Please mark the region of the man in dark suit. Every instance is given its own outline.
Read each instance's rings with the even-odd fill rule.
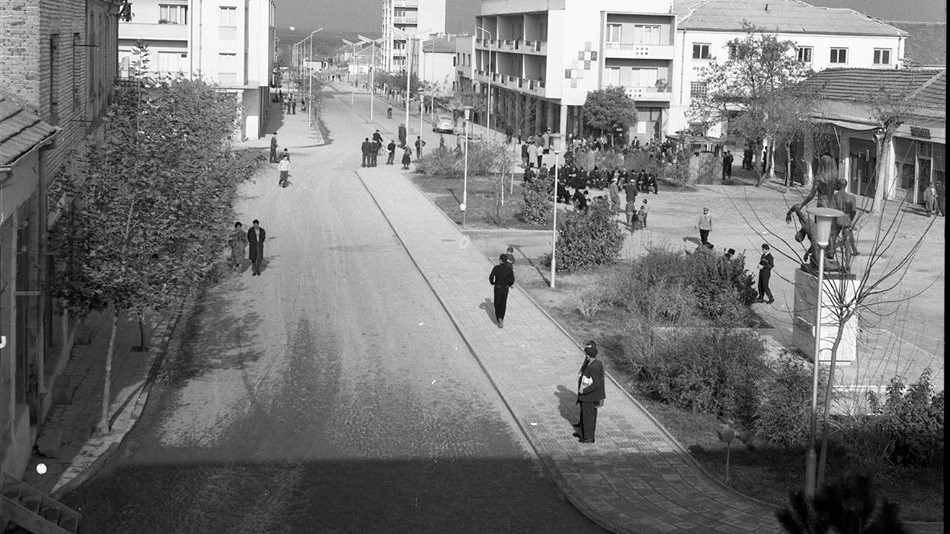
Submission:
[[[596,359],[598,351],[596,341],[588,341],[584,347],[586,357],[579,374],[577,403],[581,406],[579,424],[574,426],[579,427],[579,432],[575,432],[574,436],[579,438],[581,443],[594,443],[597,414],[597,408],[605,398],[604,370],[603,363]]]
[[[493,267],[489,277],[489,281],[494,287],[494,305],[497,324],[499,328],[503,328],[503,321],[505,316],[507,300],[509,289],[515,282],[515,278],[511,264],[507,262],[507,254],[501,254],[499,264]]]
[[[394,165],[394,159],[396,148],[395,140],[391,140],[389,144],[387,145],[388,155],[386,163],[388,165]]]
[[[370,155],[372,148],[372,144],[367,136],[361,144],[361,153],[362,157],[361,162],[361,167],[370,167]]]
[[[278,163],[277,152],[278,145],[276,137],[276,131],[272,137],[270,141],[270,163]]]
[[[261,274],[261,266],[263,258],[263,248],[266,235],[265,230],[259,226],[259,220],[255,219],[252,226],[247,233],[249,248],[249,256],[252,266],[252,276]]]

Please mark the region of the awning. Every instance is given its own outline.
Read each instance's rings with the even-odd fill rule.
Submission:
[[[861,123],[843,120],[839,120],[825,119],[824,122],[840,127],[858,131],[874,131],[878,126],[865,123]]]

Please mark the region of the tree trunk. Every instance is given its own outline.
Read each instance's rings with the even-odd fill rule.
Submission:
[[[889,129],[883,133],[883,138],[876,148],[877,155],[876,174],[876,186],[871,209],[871,213],[878,216],[883,210],[884,198],[884,194],[887,188],[887,172],[889,163],[888,159],[890,144],[892,140],[893,134]]]
[[[133,349],[137,351],[143,352],[147,350],[145,334],[145,330],[143,318],[139,317],[138,322],[140,337],[140,342],[139,346]]]
[[[833,386],[837,352],[842,338],[845,325],[852,314],[848,313],[843,317],[839,318],[836,336],[831,350],[832,354],[829,370],[829,374],[825,390],[824,405],[822,426],[821,445],[816,480],[816,487],[820,488],[823,484],[827,454],[828,433],[832,390]],[[819,359],[816,353],[815,360],[815,365],[819,365]]]
[[[791,142],[788,138],[785,143],[787,161],[786,162],[786,166],[785,187],[787,188],[791,186],[792,182],[792,161],[791,146]]]
[[[117,329],[120,312],[117,308],[113,310],[112,324],[109,343],[106,355],[102,405],[102,412],[98,430],[99,433],[104,434],[111,432],[110,412],[111,384],[111,378],[112,362],[116,345]]]

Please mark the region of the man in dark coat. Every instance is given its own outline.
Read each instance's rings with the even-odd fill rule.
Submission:
[[[730,151],[726,151],[723,157],[722,162],[722,179],[727,180],[731,179],[732,171],[732,166],[734,159]]]
[[[252,266],[252,276],[261,274],[261,266],[263,258],[263,250],[266,234],[264,229],[260,227],[258,219],[252,221],[253,226],[247,232],[249,248],[249,256]]]
[[[596,342],[589,341],[584,345],[585,359],[579,373],[577,402],[580,406],[580,421],[576,426],[579,431],[572,434],[583,443],[595,443],[597,408],[605,398],[604,367],[602,362],[596,358],[598,351]]]
[[[507,300],[509,289],[515,282],[515,278],[512,266],[507,260],[507,254],[501,254],[499,264],[493,267],[489,277],[489,281],[494,287],[494,302],[495,314],[498,328],[503,328],[503,322],[506,312]]]
[[[362,157],[361,162],[361,167],[370,167],[370,156],[372,149],[372,144],[369,140],[369,138],[364,138],[364,140],[361,144],[361,153]]]
[[[406,128],[404,124],[400,123],[398,130],[398,136],[399,144],[400,148],[405,148],[407,141],[407,132]]]
[[[767,244],[763,244],[760,260],[758,267],[759,271],[758,284],[758,295],[757,302],[763,302],[766,296],[768,297],[768,304],[775,302],[769,286],[771,272],[774,267],[774,259],[770,251],[770,246]]]
[[[270,141],[270,163],[278,163],[277,152],[278,145],[276,137],[276,131],[272,137]]]
[[[391,140],[387,147],[388,153],[386,165],[390,165],[394,164],[394,160],[396,148],[396,144],[394,140]]]

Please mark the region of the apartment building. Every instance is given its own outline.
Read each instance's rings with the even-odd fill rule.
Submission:
[[[551,130],[557,139],[569,133],[582,134],[582,107],[589,92],[610,86],[623,86],[636,103],[640,120],[629,135],[651,139],[669,111],[672,94],[669,82],[673,72],[675,21],[671,0],[657,0],[633,3],[623,0],[484,0],[476,24],[473,79],[480,93],[492,92],[492,128],[499,130],[509,126],[526,134]]]
[[[382,67],[391,73],[406,69],[409,47],[407,36],[412,36],[422,32],[440,34],[445,32],[445,26],[446,4],[445,0],[383,0],[382,13]]]
[[[48,228],[62,223],[61,214],[70,207],[72,199],[65,196],[63,184],[76,171],[75,164],[87,147],[87,137],[103,135],[102,120],[107,110],[116,73],[117,20],[123,3],[119,0],[0,0],[0,153],[0,334],[6,342],[0,349],[0,469],[18,478],[26,468],[40,423],[45,419],[57,390],[57,378],[68,359],[77,322],[69,313],[62,313],[46,289],[46,281],[62,270],[62,260],[46,254]]]
[[[120,22],[118,50],[121,76],[127,77],[136,61],[141,61],[138,44],[147,44],[148,71],[163,76],[181,75],[190,78],[200,78],[217,85],[223,90],[233,94],[240,113],[239,134],[241,138],[260,138],[266,134],[264,129],[268,111],[270,78],[273,67],[276,5],[274,0],[133,0],[128,20]]]
[[[458,36],[455,40],[455,59],[452,61],[455,68],[455,79],[453,83],[453,91],[461,93],[469,93],[473,91],[473,71],[472,62],[475,52],[473,36],[464,35]]]
[[[793,41],[796,45],[795,53],[798,60],[809,65],[815,72],[830,68],[853,68],[894,69],[902,66],[905,50],[906,32],[888,24],[850,9],[818,7],[795,0],[674,0],[673,8],[677,18],[677,29],[675,39],[676,66],[672,79],[673,98],[669,122],[664,129],[667,133],[689,128],[687,113],[693,96],[706,90],[699,78],[699,70],[711,62],[728,58],[728,41],[746,36],[744,23],[777,35],[779,39]],[[708,133],[717,137],[722,130],[715,128]]]

